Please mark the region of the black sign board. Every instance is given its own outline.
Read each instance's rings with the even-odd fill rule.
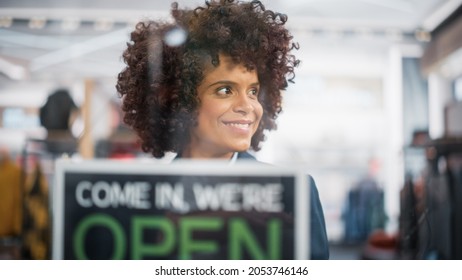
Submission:
[[[296,170],[278,168],[253,162],[238,163],[230,165],[219,162],[200,162],[180,161],[167,165],[150,162],[101,160],[97,161],[81,161],[59,160],[56,166],[56,177],[53,193],[53,258],[58,259],[305,259],[309,256],[308,239],[309,225],[308,204],[309,187],[304,176]]]

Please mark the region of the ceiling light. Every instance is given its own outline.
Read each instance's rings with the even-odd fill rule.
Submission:
[[[403,40],[404,36],[402,32],[400,30],[394,29],[387,29],[389,30],[385,30],[385,34],[388,39],[394,42],[398,42]]]
[[[427,42],[431,41],[431,35],[428,31],[421,29],[417,29],[414,33],[415,38],[419,41],[422,42]]]
[[[358,35],[359,36],[366,39],[370,39],[372,38],[374,34],[372,29],[367,27],[360,27],[355,30]]]
[[[32,17],[29,22],[29,28],[34,29],[41,29],[45,26],[46,22],[47,21],[45,17]]]
[[[4,17],[0,17],[0,27],[8,28],[11,27],[13,20],[14,19],[10,16],[2,16]]]
[[[98,31],[108,31],[112,29],[114,23],[111,19],[105,18],[101,18],[94,22],[94,29]]]
[[[328,29],[326,29],[326,33],[329,34],[330,37],[336,39],[341,39],[343,37],[344,33],[342,29],[338,27],[332,27]]]
[[[72,31],[76,30],[80,27],[81,21],[80,23],[80,19],[76,18],[64,18],[61,24],[62,29],[68,31]]]

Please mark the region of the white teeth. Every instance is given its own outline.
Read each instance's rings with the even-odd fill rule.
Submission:
[[[234,123],[230,123],[226,124],[226,125],[238,128],[245,129],[249,128],[250,126],[250,124],[246,124]]]

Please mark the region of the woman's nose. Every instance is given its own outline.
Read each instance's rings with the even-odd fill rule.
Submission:
[[[247,114],[251,112],[254,108],[253,109],[252,101],[249,96],[245,93],[240,93],[236,96],[233,109],[236,113],[237,112],[244,114]]]

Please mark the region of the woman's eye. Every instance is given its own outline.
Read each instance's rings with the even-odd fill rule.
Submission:
[[[228,87],[221,87],[223,88],[219,88],[217,91],[218,94],[221,95],[229,95],[231,93],[231,89]]]
[[[256,89],[251,89],[249,92],[250,95],[253,96],[257,97],[259,94],[259,90],[255,88]]]

